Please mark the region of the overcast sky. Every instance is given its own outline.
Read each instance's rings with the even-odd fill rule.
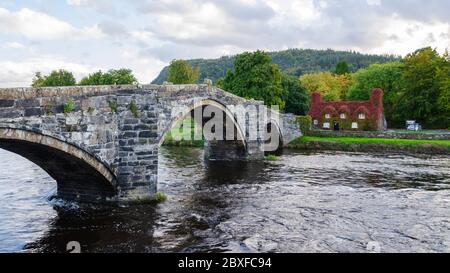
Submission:
[[[140,0],[124,1],[116,0],[0,0],[0,87],[29,86],[35,71],[49,72],[54,69],[64,68],[73,71],[78,78],[96,70],[124,67],[132,68],[141,83],[149,83],[170,60],[176,58],[213,58],[255,49],[278,50],[291,48],[348,49],[371,53],[403,55],[423,46],[434,46],[441,52],[450,47],[450,1],[446,0],[226,0],[205,1],[197,0]]]

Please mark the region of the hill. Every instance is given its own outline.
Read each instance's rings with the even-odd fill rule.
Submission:
[[[383,63],[400,59],[400,57],[391,55],[374,55],[364,54],[352,51],[319,50],[307,49],[291,49],[281,51],[269,52],[272,58],[272,62],[279,65],[283,72],[295,76],[299,76],[308,73],[320,71],[329,71],[333,70],[339,61],[346,61],[349,65],[351,70],[354,72],[371,64],[376,63]],[[192,66],[200,68],[200,83],[206,78],[212,79],[214,83],[226,74],[227,70],[233,68],[235,56],[226,56],[216,59],[193,59],[188,61]],[[157,84],[162,84],[167,78],[168,69],[166,66],[152,83]]]

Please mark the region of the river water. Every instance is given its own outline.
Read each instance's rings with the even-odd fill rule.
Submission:
[[[202,149],[163,147],[160,152],[159,191],[168,194],[168,202],[157,205],[111,206],[101,205],[83,205],[50,198],[56,193],[56,182],[36,165],[14,154],[0,150],[0,252],[64,252],[68,241],[79,241],[83,252],[366,252],[370,251],[393,252],[450,252],[450,158],[445,156],[422,157],[418,156],[333,152],[305,153],[286,151],[276,162],[204,162]]]

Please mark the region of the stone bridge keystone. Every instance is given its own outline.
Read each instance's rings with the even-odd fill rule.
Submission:
[[[195,116],[196,111],[209,108],[214,109],[214,114],[199,121],[206,127],[211,120],[218,117],[215,113],[223,113],[224,121],[231,121],[231,125],[235,130],[233,139],[210,139],[206,137],[205,154],[209,160],[236,160],[262,158],[267,150],[276,150],[280,143],[285,145],[301,135],[295,116],[269,111],[270,115],[265,124],[260,121],[254,121],[252,114],[240,111],[231,112],[229,105],[241,109],[257,108],[262,106],[262,102],[240,98],[206,83],[199,85],[142,85],[30,88],[18,88],[0,89],[0,148],[8,150],[26,158],[38,165],[57,181],[58,195],[63,198],[87,202],[114,201],[135,201],[152,199],[157,190],[158,158],[158,150],[167,132],[187,116]],[[267,140],[269,132],[274,139],[274,131],[277,139],[276,147],[270,147]],[[220,128],[213,127],[215,132]]]

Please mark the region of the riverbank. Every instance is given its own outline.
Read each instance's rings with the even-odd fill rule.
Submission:
[[[357,137],[331,137],[309,136],[304,136],[295,140],[288,145],[289,148],[304,150],[329,150],[338,151],[361,152],[403,152],[425,154],[450,154],[450,140],[434,140],[412,139],[373,138]]]
[[[403,139],[426,140],[450,140],[450,130],[429,130],[417,131],[398,130],[376,131],[341,131],[319,130],[313,130],[306,133],[307,136],[324,137],[346,137],[369,138],[396,139]]]
[[[204,140],[194,140],[192,136],[193,132],[197,132],[197,134],[201,134],[201,128],[197,125],[195,123],[191,118],[188,118],[182,121],[177,125],[177,129],[173,129],[168,132],[164,139],[163,146],[170,146],[193,147],[204,147]],[[189,126],[183,129],[182,124],[187,124],[185,125]]]

